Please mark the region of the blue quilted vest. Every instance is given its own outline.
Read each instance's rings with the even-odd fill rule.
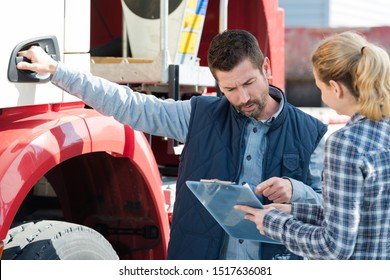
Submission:
[[[181,157],[176,193],[176,197],[168,250],[168,259],[218,259],[224,238],[224,231],[186,186],[185,181],[189,180],[212,179],[217,178],[221,180],[238,181],[245,148],[243,143],[244,127],[248,118],[237,112],[225,97],[200,97],[191,98],[191,116],[188,135]],[[326,131],[326,126],[314,118],[308,116],[286,103],[278,118],[274,120],[267,134],[269,146],[264,162],[263,180],[274,176],[287,176],[306,183],[311,155]],[[262,244],[262,259],[271,259],[276,255],[284,254],[288,251],[284,245]]]

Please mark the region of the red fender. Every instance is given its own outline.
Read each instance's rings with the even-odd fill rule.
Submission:
[[[157,165],[150,147],[143,133],[136,131],[129,127],[121,124],[111,117],[104,116],[93,110],[80,108],[80,103],[73,104],[43,105],[2,109],[0,119],[0,241],[5,238],[13,219],[25,197],[37,181],[53,167],[66,160],[79,155],[94,152],[104,151],[112,155],[128,157],[138,168],[145,179],[156,205],[162,229],[164,247],[167,247],[169,232],[169,222],[166,213],[161,179]]]

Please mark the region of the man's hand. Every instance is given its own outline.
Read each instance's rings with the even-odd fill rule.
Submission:
[[[23,56],[30,60],[31,63],[24,61],[18,63],[16,67],[20,70],[29,70],[37,73],[44,74],[48,73],[53,74],[55,73],[58,62],[53,59],[40,47],[36,46],[32,46],[30,49],[18,52],[18,55]]]
[[[275,203],[289,203],[291,199],[292,195],[292,186],[291,182],[287,179],[280,178],[276,177],[272,177],[256,186],[256,192],[257,194],[261,194],[269,199]]]

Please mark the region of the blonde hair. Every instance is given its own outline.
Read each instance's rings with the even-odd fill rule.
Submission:
[[[327,84],[332,80],[340,82],[345,85],[356,99],[358,103],[358,112],[372,120],[379,120],[389,118],[390,114],[390,58],[386,51],[377,45],[370,43],[361,35],[355,32],[348,31],[342,33],[336,34],[323,40],[314,52],[312,56],[312,64],[318,78],[323,82]]]

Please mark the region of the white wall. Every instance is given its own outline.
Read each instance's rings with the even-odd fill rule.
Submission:
[[[329,0],[330,2],[329,23],[330,27],[362,27],[381,26],[385,26],[390,25],[390,1],[388,0]]]
[[[390,26],[390,0],[278,0],[279,6],[285,10],[285,26],[288,27],[362,27],[381,26]]]
[[[302,27],[306,26],[317,27],[321,27],[328,26],[329,20],[329,0],[278,0],[279,6],[285,10],[285,27]]]

